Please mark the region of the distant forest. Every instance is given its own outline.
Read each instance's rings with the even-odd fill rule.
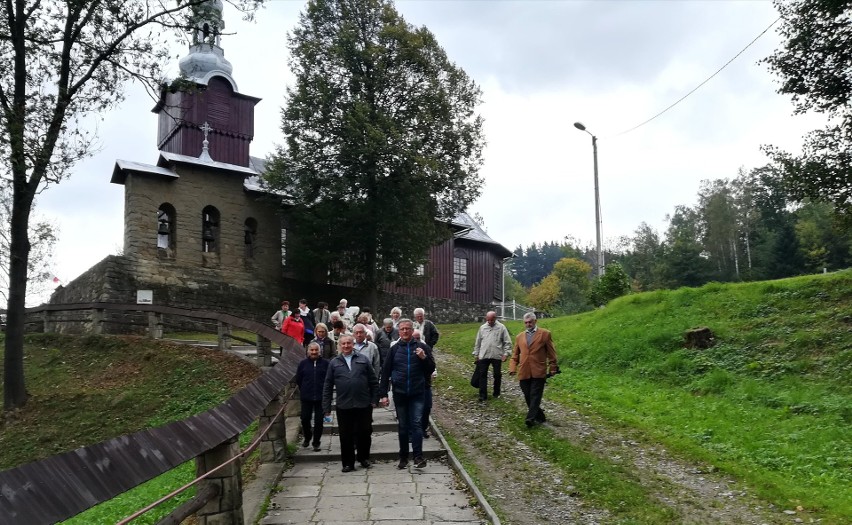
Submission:
[[[725,282],[773,279],[852,267],[852,231],[847,217],[836,214],[832,204],[821,202],[795,203],[786,191],[780,173],[768,166],[748,171],[741,169],[736,179],[702,180],[695,206],[679,205],[666,217],[668,225],[662,233],[656,231],[643,221],[630,236],[607,240],[604,250],[606,264],[617,263],[625,272],[630,291],[640,291],[701,285],[713,281]],[[514,257],[506,266],[511,278],[506,286],[507,298],[531,302],[535,306],[564,313],[586,309],[591,306],[579,297],[567,298],[563,278],[562,297],[541,301],[538,287],[559,281],[557,263],[566,257],[588,264],[588,278],[592,280],[596,257],[595,246],[580,246],[569,236],[562,241],[519,246],[514,251]]]

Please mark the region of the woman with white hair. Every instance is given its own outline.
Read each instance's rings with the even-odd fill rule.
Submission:
[[[402,316],[402,311],[400,307],[393,307],[390,312],[390,318],[392,319],[393,327],[396,329],[399,322]]]

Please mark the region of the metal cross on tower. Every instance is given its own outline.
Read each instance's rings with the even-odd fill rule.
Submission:
[[[202,151],[200,155],[199,154],[199,159],[207,161],[211,161],[213,160],[209,153],[209,148],[208,133],[213,129],[206,120],[205,122],[200,128],[204,135],[204,139],[202,145]]]

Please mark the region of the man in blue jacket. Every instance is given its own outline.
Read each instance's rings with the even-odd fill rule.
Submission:
[[[329,364],[327,360],[321,358],[319,345],[315,341],[308,344],[307,357],[299,363],[294,381],[300,387],[301,413],[301,420],[304,439],[302,446],[307,448],[312,439],[314,451],[320,451],[320,443],[323,431],[323,412],[322,401],[323,387]]]
[[[386,407],[389,403],[387,395],[389,382],[392,383],[394,404],[397,412],[399,445],[399,469],[404,469],[408,466],[409,448],[409,437],[413,452],[415,468],[423,468],[427,465],[422,453],[423,434],[422,429],[422,420],[426,394],[426,378],[430,377],[435,368],[435,363],[430,346],[413,339],[413,322],[409,319],[403,319],[398,322],[399,340],[391,348],[382,370],[379,390],[382,394],[381,405]]]
[[[326,415],[330,415],[333,394],[336,389],[336,398],[335,402],[341,448],[342,472],[354,471],[356,458],[363,468],[370,468],[370,456],[372,425],[371,417],[373,408],[378,404],[378,381],[371,362],[363,355],[354,352],[354,337],[348,334],[340,335],[338,342],[339,354],[330,361],[323,389],[323,410]]]

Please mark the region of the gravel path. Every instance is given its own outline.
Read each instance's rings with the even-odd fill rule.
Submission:
[[[585,524],[614,523],[619,520],[607,509],[597,508],[572,486],[570,479],[562,479],[562,473],[536,452],[500,428],[501,410],[491,402],[477,403],[474,389],[460,392],[441,384],[440,378],[435,384],[433,416],[441,427],[458,441],[467,460],[473,463],[481,490],[507,523],[528,524],[572,523]],[[588,452],[626,466],[644,487],[648,488],[660,504],[673,509],[679,516],[676,523],[693,524],[780,524],[815,522],[765,504],[752,495],[744,485],[716,472],[708,465],[692,464],[676,458],[657,443],[644,443],[639,435],[624,429],[617,429],[562,405],[545,401],[543,406],[548,418],[548,425],[558,437]],[[469,377],[473,364],[439,351],[435,353],[439,371]],[[526,409],[517,381],[505,374],[503,399],[521,411]]]

